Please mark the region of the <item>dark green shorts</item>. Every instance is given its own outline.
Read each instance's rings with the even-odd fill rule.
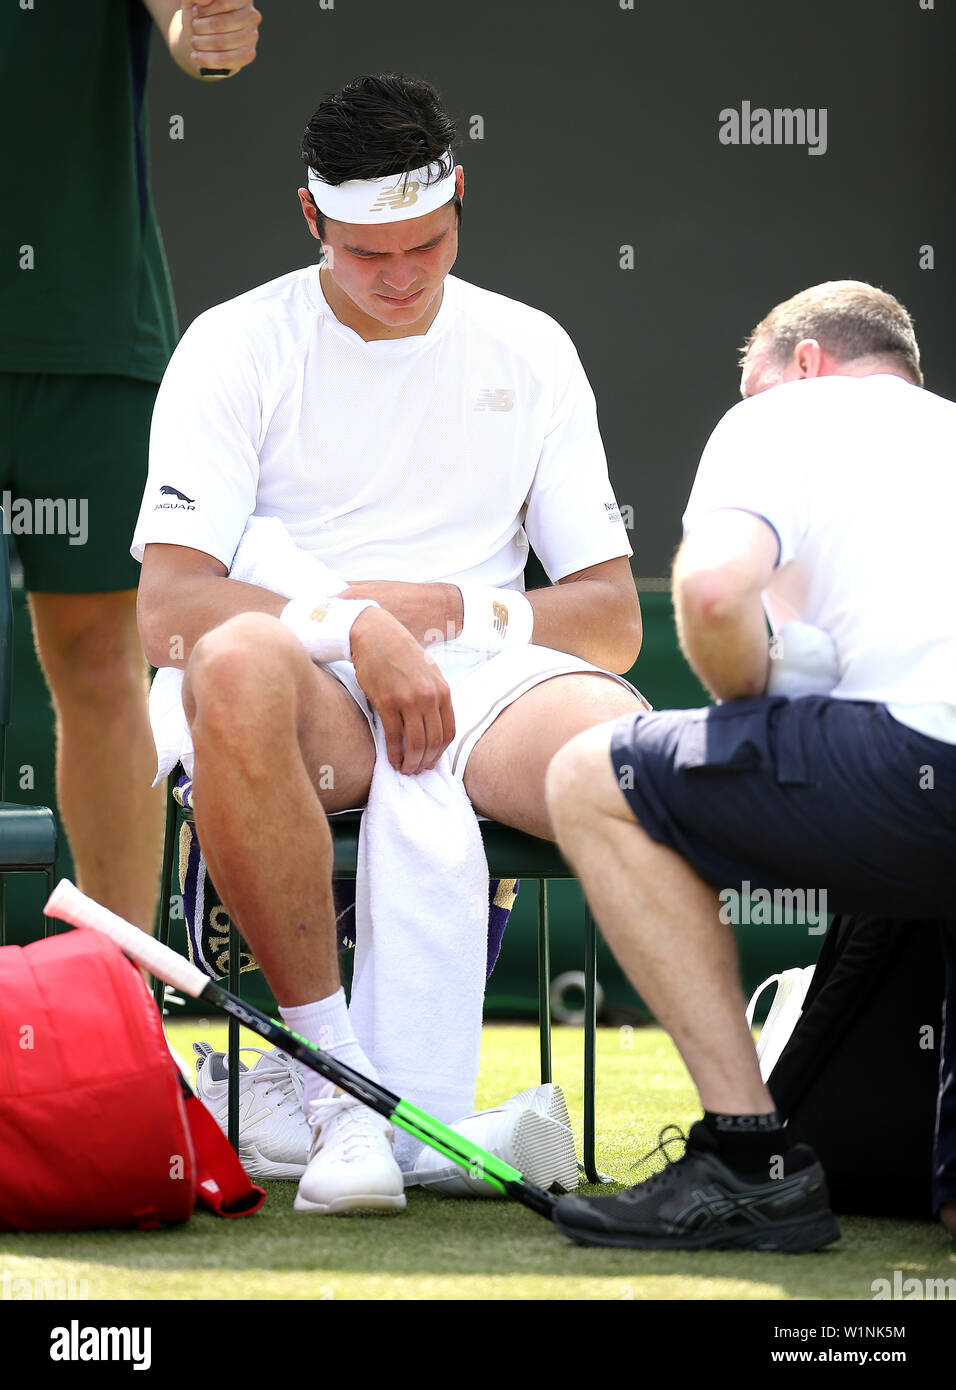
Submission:
[[[23,563],[25,588],[34,592],[67,593],[113,592],[137,587],[140,568],[128,552],[145,485],[150,419],[158,385],[138,379],[114,376],[0,373],[0,503],[4,514],[3,527]]]

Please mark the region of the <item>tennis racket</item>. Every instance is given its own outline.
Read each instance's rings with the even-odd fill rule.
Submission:
[[[79,891],[70,880],[61,879],[44,907],[45,914],[78,927],[87,927],[107,936],[138,964],[188,996],[199,999],[224,1012],[412,1135],[499,1191],[548,1219],[552,1219],[557,1198],[524,1179],[520,1171],[468,1140],[438,1120],[319,1049],[305,1039],[221,987],[189,961]]]

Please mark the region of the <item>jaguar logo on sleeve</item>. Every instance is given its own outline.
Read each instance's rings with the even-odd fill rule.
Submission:
[[[161,498],[174,500],[162,500],[154,506],[153,510],[170,509],[195,510],[195,500],[189,497],[178,489],[170,485],[162,485],[159,490]]]

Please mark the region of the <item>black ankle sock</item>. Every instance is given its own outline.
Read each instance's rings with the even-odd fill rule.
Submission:
[[[761,1114],[724,1114],[704,1111],[703,1122],[721,1157],[736,1173],[766,1179],[782,1175],[779,1162],[788,1147],[781,1119],[777,1111]]]

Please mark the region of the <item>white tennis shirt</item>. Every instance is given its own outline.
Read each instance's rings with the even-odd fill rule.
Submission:
[[[795,618],[826,630],[835,641],[841,675],[834,697],[885,703],[896,719],[935,738],[956,742],[956,404],[887,373],[857,378],[831,375],[774,386],[734,406],[720,421],[705,448],[684,517],[685,532],[706,512],[726,508],[748,511],[767,520],[781,542],[778,566],[763,597],[773,630]]]
[[[593,395],[569,335],[540,311],[448,275],[439,312],[425,335],[367,342],[337,319],[325,301],[317,264],[294,271],[201,314],[187,330],[173,355],[159,390],[152,419],[148,480],[130,551],[139,560],[147,543],[179,544],[210,554],[229,567],[250,516],[278,516],[297,543],[351,580],[468,581],[521,589],[529,539],[552,581],[599,562],[633,553],[610,486]]]

